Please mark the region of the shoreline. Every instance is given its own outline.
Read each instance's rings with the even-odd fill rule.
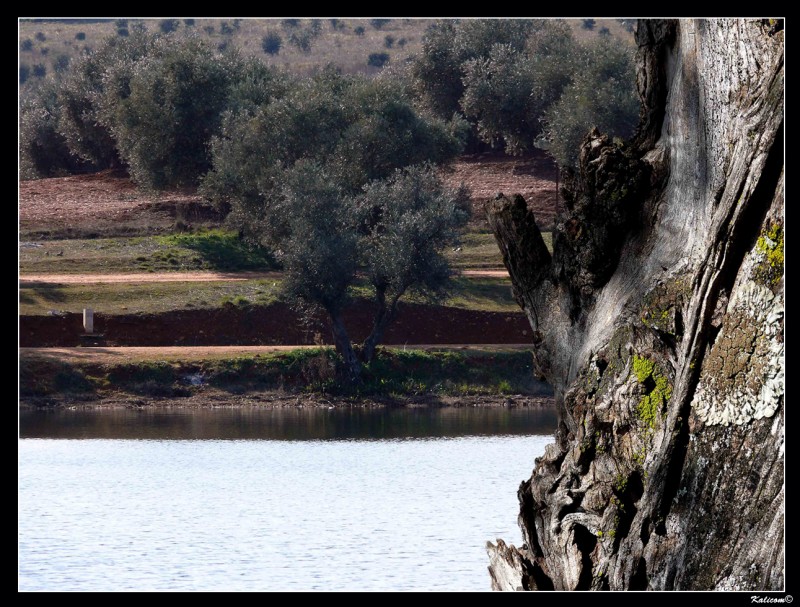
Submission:
[[[146,397],[118,392],[93,396],[88,399],[85,395],[63,394],[19,397],[19,412],[58,410],[105,411],[124,409],[157,410],[178,409],[186,410],[259,408],[263,409],[296,408],[465,408],[471,407],[490,408],[509,408],[526,407],[542,409],[555,408],[554,397],[545,395],[465,395],[461,396],[429,394],[384,396],[350,396],[309,393],[298,393],[275,390],[256,391],[234,394],[224,390],[206,389],[187,396]]]

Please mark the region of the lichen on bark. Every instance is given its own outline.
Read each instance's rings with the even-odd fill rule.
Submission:
[[[783,586],[783,439],[784,411],[783,29],[760,19],[639,20],[638,84],[642,106],[639,131],[628,145],[618,146],[594,130],[583,141],[578,172],[565,176],[564,208],[556,223],[553,255],[545,255],[536,222],[521,198],[499,197],[486,207],[520,304],[533,327],[536,370],[553,384],[560,418],[554,439],[518,491],[523,545],[487,544],[494,589],[701,589],[780,590]]]

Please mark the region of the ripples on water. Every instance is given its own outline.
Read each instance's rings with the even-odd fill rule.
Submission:
[[[183,412],[125,424],[99,413],[69,415],[48,432],[41,422],[21,417],[19,452],[19,590],[203,590],[246,591],[311,590],[489,590],[485,541],[498,537],[519,544],[516,490],[550,439],[554,421],[553,413],[522,409],[517,412],[481,409],[472,417],[464,410],[450,418],[444,409],[426,413],[389,411],[344,422],[345,414],[287,415],[280,432],[277,418],[238,411],[212,412],[208,420]],[[125,438],[107,437],[127,426]],[[133,434],[157,437],[131,441]],[[236,426],[246,439],[234,438]],[[362,431],[369,425],[372,441]]]

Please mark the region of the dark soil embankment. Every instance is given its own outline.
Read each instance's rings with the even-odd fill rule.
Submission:
[[[95,315],[94,323],[95,333],[103,336],[94,342],[81,337],[83,331],[81,314],[72,313],[61,316],[20,316],[20,347],[44,347],[90,345],[94,343],[110,346],[283,345],[332,344],[328,320],[320,316],[309,323],[303,322],[300,316],[284,303],[265,307],[229,305],[212,310],[183,310],[151,315]],[[428,305],[400,303],[398,317],[385,333],[383,344],[517,344],[530,342],[530,327],[523,313],[509,313],[477,311]],[[357,302],[343,316],[354,342],[362,342],[372,324],[372,309],[366,302]]]

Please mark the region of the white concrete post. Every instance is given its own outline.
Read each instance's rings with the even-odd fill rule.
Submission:
[[[93,334],[93,309],[89,308],[83,309],[83,323],[84,331],[88,334]]]

